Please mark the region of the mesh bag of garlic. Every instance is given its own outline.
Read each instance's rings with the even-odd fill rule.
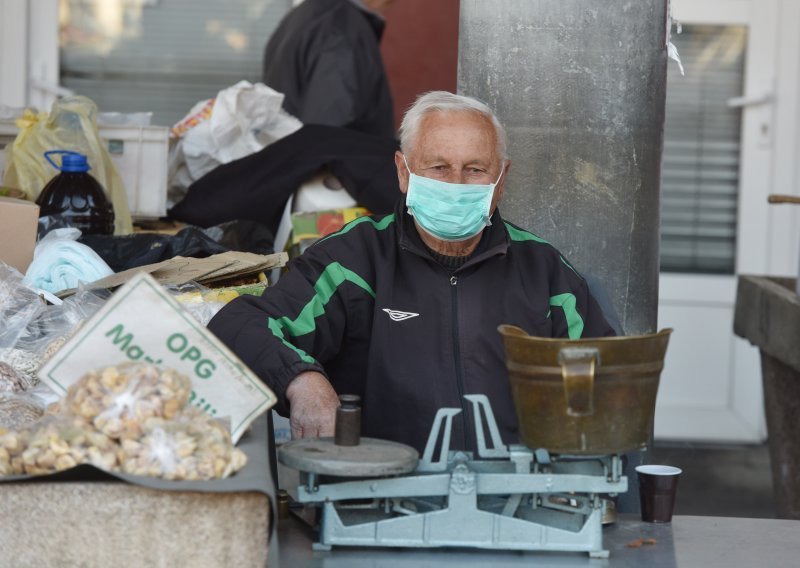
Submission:
[[[246,455],[234,446],[227,430],[203,411],[187,404],[191,391],[191,380],[176,371],[144,363],[125,363],[88,372],[71,386],[62,400],[49,407],[44,417],[20,432],[0,432],[0,475],[53,473],[85,462],[106,470],[120,470],[132,474],[161,477],[172,480],[206,480],[228,477],[246,465]]]

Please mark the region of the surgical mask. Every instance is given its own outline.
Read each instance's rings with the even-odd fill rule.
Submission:
[[[491,184],[456,184],[418,176],[410,171],[405,156],[402,156],[410,176],[406,200],[408,211],[425,231],[437,238],[446,241],[460,241],[468,239],[478,234],[487,226],[491,225],[490,210],[495,187],[503,174],[502,168],[497,180]]]

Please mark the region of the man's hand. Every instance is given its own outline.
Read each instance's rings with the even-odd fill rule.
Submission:
[[[298,375],[290,382],[286,392],[286,396],[290,404],[290,425],[293,439],[301,438],[334,436],[336,410],[339,405],[338,396],[325,376],[315,371],[308,371]]]

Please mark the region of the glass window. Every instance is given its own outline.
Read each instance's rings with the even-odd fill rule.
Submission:
[[[714,26],[684,25],[682,34],[673,34],[672,40],[678,49],[686,76],[681,76],[678,66],[672,63],[668,66],[663,165],[662,175],[661,270],[694,273],[735,273],[735,263],[741,122],[741,109],[728,107],[727,100],[742,95],[743,89],[746,28],[742,26]]]
[[[291,5],[289,0],[100,0],[59,0],[61,85],[94,99],[101,111],[135,112],[153,111],[153,124],[170,126],[185,116],[195,103],[214,96],[219,90],[244,79],[255,82],[260,80],[263,49],[270,34]]]

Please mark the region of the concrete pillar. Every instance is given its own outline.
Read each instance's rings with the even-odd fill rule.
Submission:
[[[582,272],[592,275],[603,283],[627,335],[650,332],[656,329],[659,255],[659,202],[667,59],[667,0],[499,0],[461,0],[460,18],[458,91],[489,103],[507,128],[512,166],[500,210],[506,218],[550,241]]]

